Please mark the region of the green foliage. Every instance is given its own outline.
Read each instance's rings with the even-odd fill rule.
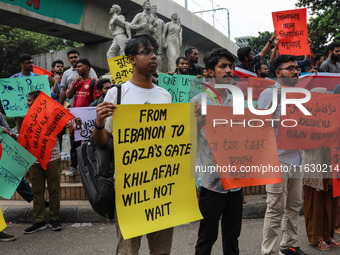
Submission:
[[[267,31],[263,32],[258,32],[259,35],[248,42],[253,51],[255,55],[260,53],[262,50],[266,45],[272,34],[272,32]],[[270,51],[265,57],[260,60],[263,62],[268,63],[270,59],[270,53],[271,55]]]
[[[20,67],[18,61],[19,55],[24,53],[33,55],[46,53],[60,50],[65,49],[79,47],[83,45],[72,41],[50,36],[34,32],[24,30],[3,25],[0,25],[0,52],[1,50],[0,59],[0,78],[7,78],[16,73],[20,71]]]
[[[309,37],[311,38],[313,46],[320,52],[327,45],[333,41],[337,41],[340,42],[340,0],[298,0],[296,6],[301,7],[306,7],[312,16],[309,20],[308,27]]]

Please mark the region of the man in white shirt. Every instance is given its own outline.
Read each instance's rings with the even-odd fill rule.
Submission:
[[[134,37],[128,41],[125,49],[125,53],[132,65],[133,69],[133,75],[131,80],[123,84],[121,88],[121,104],[158,104],[171,103],[171,95],[164,89],[152,83],[152,74],[157,70],[158,64],[158,60],[157,56],[158,50],[158,45],[154,38],[147,34],[143,34]],[[117,95],[117,88],[112,88],[107,93],[103,102],[97,106],[97,116],[93,133],[94,142],[101,147],[106,145],[112,133],[112,115],[116,107]],[[173,232],[173,228],[163,230],[154,232],[147,235],[150,250],[150,254],[170,254]],[[140,244],[141,236],[124,240],[121,233],[118,221],[116,221],[118,240],[118,245],[116,254],[138,254]]]

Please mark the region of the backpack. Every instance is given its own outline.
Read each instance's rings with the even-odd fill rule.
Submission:
[[[111,136],[107,144],[102,148],[95,146],[92,135],[87,141],[77,148],[77,154],[79,167],[79,171],[83,187],[93,210],[102,216],[112,219],[114,218],[115,204],[115,197],[114,180],[113,178],[115,169],[114,162],[114,157],[113,138]],[[121,85],[116,85],[117,89],[117,104],[121,104]]]

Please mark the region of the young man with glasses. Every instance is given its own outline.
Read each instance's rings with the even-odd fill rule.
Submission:
[[[40,74],[33,73],[33,65],[34,63],[32,59],[31,55],[27,54],[21,54],[19,57],[19,63],[21,68],[21,72],[15,74],[10,77],[10,78],[27,77],[33,76],[37,76]]]
[[[297,224],[299,212],[302,204],[302,179],[303,175],[299,170],[301,163],[301,156],[299,150],[286,150],[278,149],[279,160],[282,167],[290,170],[282,173],[282,182],[275,184],[266,185],[267,197],[267,209],[265,215],[263,233],[263,239],[261,251],[262,255],[277,254],[276,247],[281,230],[282,232],[282,239],[280,245],[280,255],[307,255],[297,246]],[[293,87],[297,84],[301,70],[296,61],[296,57],[291,55],[280,55],[273,61],[277,81],[273,87],[278,88],[278,95],[281,86]],[[258,109],[267,109],[271,107],[272,103],[272,87],[264,90],[260,95],[258,101]],[[280,119],[281,113],[281,104],[279,100],[278,105],[273,117],[275,119]],[[274,128],[276,136],[278,132],[278,127]]]
[[[154,38],[147,34],[142,34],[132,38],[128,41],[125,49],[125,53],[132,65],[133,69],[133,74],[132,79],[121,86],[121,104],[162,104],[171,103],[171,95],[164,89],[152,83],[152,74],[157,70],[158,64],[158,60],[157,55],[159,46]],[[101,147],[106,145],[112,133],[112,116],[116,108],[117,94],[117,88],[115,87],[108,91],[103,103],[97,105],[97,116],[93,133],[93,137],[96,144]],[[149,243],[150,254],[170,254],[173,232],[173,228],[158,231],[146,235]],[[116,224],[118,239],[117,254],[137,254],[140,246],[141,236],[124,240],[122,236],[117,218],[116,219]]]

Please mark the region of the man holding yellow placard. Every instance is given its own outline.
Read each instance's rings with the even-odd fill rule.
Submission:
[[[131,80],[123,84],[121,90],[121,104],[162,104],[171,103],[171,95],[164,89],[152,83],[152,74],[157,70],[158,64],[158,60],[157,55],[158,51],[158,47],[157,43],[153,37],[146,34],[136,36],[128,41],[125,49],[125,53],[131,63],[133,70],[133,75]],[[113,130],[112,115],[116,108],[117,98],[117,88],[109,90],[103,102],[97,106],[97,117],[93,133],[93,137],[96,144],[101,147],[106,145]],[[173,227],[152,233],[147,235],[150,250],[150,254],[170,254],[173,232]],[[117,254],[137,254],[140,246],[141,236],[136,237],[124,240],[117,220],[116,221],[118,240]]]

